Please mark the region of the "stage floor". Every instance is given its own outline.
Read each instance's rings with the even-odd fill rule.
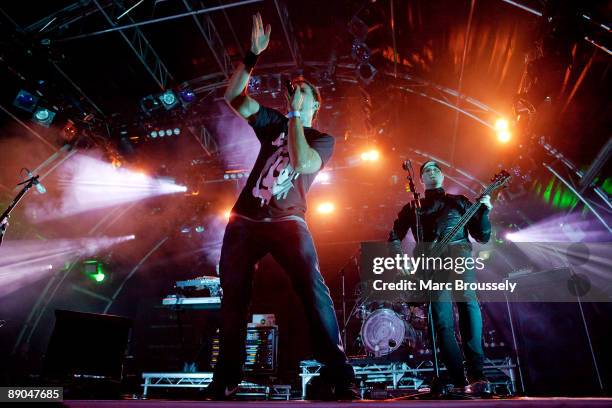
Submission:
[[[102,401],[82,400],[64,401],[63,406],[71,408],[172,408],[193,408],[221,406],[228,408],[233,407],[262,407],[273,406],[277,407],[290,406],[298,407],[314,406],[318,408],[358,406],[363,408],[384,407],[388,408],[393,407],[430,408],[455,407],[468,408],[472,407],[483,408],[495,408],[499,407],[508,408],[516,407],[553,408],[612,407],[612,398],[532,398],[523,397],[508,399],[466,400],[453,401],[443,400],[418,401],[416,400],[406,401],[381,400],[377,401],[370,400],[346,402],[321,402],[296,400],[288,401],[234,401],[216,402],[194,401],[154,400],[128,400]]]

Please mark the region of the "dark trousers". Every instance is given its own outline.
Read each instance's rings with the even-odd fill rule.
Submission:
[[[468,380],[473,381],[483,378],[483,372],[484,354],[482,344],[482,319],[480,307],[474,290],[459,291],[444,290],[437,293],[432,302],[432,313],[441,359],[447,369],[451,382],[456,386],[463,386],[466,382],[464,371],[463,356],[455,335],[455,321],[453,307],[453,303],[456,303],[459,317],[459,326],[465,360],[465,367],[467,371]],[[452,272],[442,275],[446,276],[445,280],[450,282],[459,279],[469,282],[475,282],[475,271],[471,270],[459,275]]]
[[[330,293],[320,272],[317,255],[311,235],[305,222],[294,220],[271,222],[257,222],[234,216],[227,225],[222,247],[220,265],[220,277],[223,294],[221,309],[220,352],[213,379],[223,384],[232,385],[239,383],[243,375],[242,369],[245,358],[245,341],[248,312],[251,296],[253,274],[257,261],[269,252],[289,276],[293,287],[303,303],[310,330],[313,347],[317,360],[326,366],[332,377],[337,378],[339,385],[343,381],[352,381],[354,376],[352,368],[347,362]]]

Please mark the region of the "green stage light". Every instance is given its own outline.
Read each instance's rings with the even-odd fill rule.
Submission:
[[[96,260],[88,260],[83,262],[85,274],[91,279],[97,283],[101,283],[107,279],[107,275],[104,271],[102,263]]]
[[[92,274],[93,279],[97,282],[99,283],[105,280],[106,276],[104,273],[97,273],[93,275]]]

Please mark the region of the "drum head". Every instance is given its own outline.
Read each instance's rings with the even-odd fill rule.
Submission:
[[[398,349],[404,341],[406,333],[406,322],[397,314],[392,310],[384,308],[376,310],[369,315],[363,324],[361,330],[361,336],[366,351],[373,354],[377,357],[386,355]]]

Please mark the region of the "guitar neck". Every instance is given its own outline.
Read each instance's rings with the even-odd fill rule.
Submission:
[[[457,233],[459,231],[465,227],[465,226],[478,210],[481,204],[478,200],[482,197],[489,194],[496,188],[495,184],[491,184],[486,188],[476,201],[466,211],[459,221],[452,230],[447,233],[441,240],[435,243],[430,253],[431,257],[438,257],[442,252],[448,244]]]

